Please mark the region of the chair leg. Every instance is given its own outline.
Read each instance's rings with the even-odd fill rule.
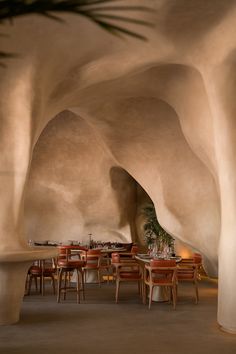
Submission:
[[[29,276],[28,290],[28,295],[30,295],[32,282],[32,275]]]
[[[119,280],[117,280],[116,283],[116,303],[118,303],[119,290],[120,284]]]
[[[84,273],[83,269],[80,269],[81,279],[82,288],[83,296],[83,300],[85,300],[85,292],[84,277]]]
[[[64,295],[63,299],[66,300],[66,295],[67,281],[71,279],[68,279],[68,273],[70,272],[66,271],[64,273]]]
[[[63,270],[61,267],[58,272],[58,285],[57,300],[58,304],[60,301],[61,290],[62,280],[62,276]]]
[[[50,276],[52,277],[52,281],[53,291],[54,296],[56,292],[55,284],[55,280],[54,275]]]
[[[198,304],[199,298],[198,288],[198,284],[196,280],[194,283],[195,284],[195,288],[196,298],[195,303]]]
[[[165,287],[166,298],[169,299],[170,303],[172,298],[172,297],[171,293],[172,295],[171,289],[168,285],[167,287]]]
[[[76,287],[77,293],[77,303],[80,303],[80,278],[78,269],[76,269],[77,281]]]
[[[142,300],[143,298],[143,289],[142,282],[140,281],[138,281],[138,291],[141,298]]]
[[[153,293],[153,286],[151,285],[149,285],[149,289],[150,287],[149,292],[149,310],[151,307]]]
[[[143,283],[143,304],[145,305],[146,304],[147,292],[147,287],[146,283]]]
[[[38,285],[37,276],[33,276],[33,280],[34,278],[36,292],[38,292]]]
[[[38,292],[38,285],[37,276],[35,275],[30,275],[29,280],[29,287],[28,294],[30,295],[32,283],[32,279],[34,279],[36,292]],[[39,290],[41,294],[41,287]]]
[[[44,276],[42,273],[40,278],[41,284],[41,295],[44,296],[44,291],[45,293],[44,289],[45,291],[44,277]]]
[[[101,276],[100,269],[97,270],[98,276],[99,287],[101,287]]]
[[[162,289],[162,291],[165,299],[168,298],[169,300],[169,297],[168,290],[166,286],[162,286],[163,291]]]
[[[174,286],[176,285],[172,286],[172,293],[173,301],[173,305],[174,311],[176,309],[177,295],[176,290],[176,286]]]
[[[39,276],[39,292],[41,295],[42,291],[42,285],[41,276]]]

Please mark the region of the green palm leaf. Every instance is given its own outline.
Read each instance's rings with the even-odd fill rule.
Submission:
[[[105,30],[113,34],[121,36],[124,35],[129,36],[141,40],[148,40],[145,36],[132,30],[122,26],[118,23],[124,22],[136,25],[147,26],[153,26],[149,22],[131,17],[124,16],[120,14],[122,11],[132,13],[132,11],[153,11],[149,8],[144,6],[116,5],[114,3],[119,0],[0,0],[0,24],[7,20],[12,22],[15,17],[23,16],[33,14],[38,14],[61,22],[64,20],[57,14],[67,13],[71,13],[87,17],[92,21]],[[0,52],[0,58],[10,58],[16,56],[13,54]],[[118,11],[119,15],[113,14]],[[0,63],[1,67],[5,64]]]
[[[145,36],[144,36],[120,26],[103,20],[103,18],[118,21],[123,21],[139,25],[151,26],[152,24],[146,21],[133,18],[125,17],[121,15],[117,16],[113,12],[120,11],[150,11],[149,7],[139,6],[117,6],[113,5],[107,6],[97,6],[106,3],[113,3],[118,0],[30,0],[0,0],[0,22],[7,19],[11,20],[16,17],[32,14],[37,14],[49,17],[52,19],[61,21],[63,20],[59,17],[54,14],[63,13],[63,12],[72,13],[84,16],[90,19],[96,23],[101,27],[114,33],[114,32],[131,36],[136,38],[146,40]]]

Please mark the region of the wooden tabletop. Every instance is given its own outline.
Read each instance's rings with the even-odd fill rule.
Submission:
[[[162,259],[154,258],[152,257],[147,254],[148,255],[144,254],[146,255],[143,254],[143,258],[141,255],[137,255],[136,254],[135,259],[144,263],[150,263],[151,260],[164,260],[166,259]],[[174,256],[176,257],[171,257],[167,259],[170,260],[175,260],[177,264],[178,263],[181,262],[182,258],[181,256]]]

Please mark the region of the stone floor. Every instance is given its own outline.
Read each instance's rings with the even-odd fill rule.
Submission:
[[[114,304],[114,284],[102,284],[101,289],[95,284],[86,285],[86,300],[79,304],[75,304],[75,294],[71,293],[65,303],[56,304],[55,296],[49,294],[51,289],[47,289],[48,295],[42,297],[34,293],[24,298],[20,322],[16,325],[0,327],[0,354],[13,353],[32,354],[45,353],[51,354],[58,353],[82,354],[101,353],[106,354],[110,353],[115,354],[122,353],[137,354],[141,353],[148,354],[177,354],[181,353],[202,354],[236,354],[236,336],[225,333],[219,330],[216,320],[217,304],[217,284],[215,280],[203,279],[200,284],[200,301],[199,305],[194,305],[193,289],[190,284],[182,284],[179,288],[179,297],[176,312],[169,303],[153,303],[150,311],[141,303],[137,293],[137,288],[135,284],[130,285],[122,284],[120,294],[120,304]]]

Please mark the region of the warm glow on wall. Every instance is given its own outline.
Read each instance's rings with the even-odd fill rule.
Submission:
[[[184,244],[184,243],[179,240],[175,240],[175,253],[183,258],[192,258],[193,254],[193,250],[188,246]]]

